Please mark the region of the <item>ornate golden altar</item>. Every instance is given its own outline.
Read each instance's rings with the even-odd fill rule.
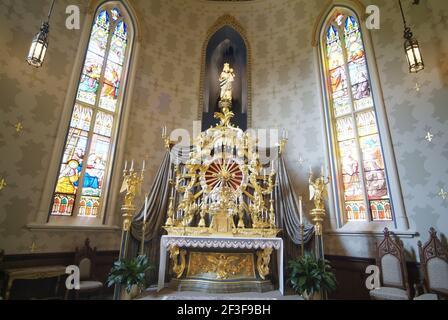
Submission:
[[[193,140],[185,161],[177,161],[170,180],[171,188],[167,218],[164,228],[170,236],[180,240],[184,237],[191,240],[197,237],[215,239],[246,238],[257,239],[263,243],[262,239],[275,239],[280,231],[276,226],[274,206],[275,168],[276,156],[262,163],[257,144],[257,138],[230,124],[234,114],[231,110],[232,91],[231,84],[236,76],[226,63],[220,78],[221,88],[220,112],[215,112],[215,117],[221,123],[203,132]],[[204,247],[194,247],[188,246],[184,248],[176,242],[161,250],[169,250],[173,277],[172,284],[179,289],[197,289],[218,292],[251,291],[261,291],[272,290],[270,263],[273,246],[258,245],[250,247],[228,247],[220,245],[218,241],[216,246]],[[179,151],[164,131],[165,144],[175,159]],[[286,143],[286,137],[277,144],[277,152],[282,153]]]

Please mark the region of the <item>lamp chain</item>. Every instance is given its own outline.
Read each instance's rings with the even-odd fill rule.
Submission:
[[[50,8],[48,14],[47,23],[51,22],[50,21],[51,16],[54,8],[55,2],[55,0],[53,0]]]

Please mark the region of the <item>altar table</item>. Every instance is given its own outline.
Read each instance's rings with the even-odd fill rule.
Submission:
[[[277,250],[277,261],[279,276],[279,292],[284,295],[283,255],[283,240],[280,238],[252,238],[230,237],[215,237],[183,236],[173,236],[165,235],[161,237],[160,252],[159,274],[158,281],[158,291],[161,291],[165,286],[165,276],[166,268],[167,252],[171,246],[176,246],[180,248],[207,248],[230,249],[265,249],[269,248]]]

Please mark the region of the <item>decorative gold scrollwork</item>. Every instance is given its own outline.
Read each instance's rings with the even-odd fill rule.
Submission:
[[[186,264],[186,257],[187,251],[184,249],[181,250],[179,247],[175,246],[171,246],[169,250],[170,252],[170,257],[172,261],[173,265],[173,271],[177,279],[181,278],[185,270]]]
[[[264,281],[266,277],[270,272],[269,267],[269,265],[270,261],[273,250],[272,248],[264,248],[266,249],[257,252],[257,269],[260,276]]]

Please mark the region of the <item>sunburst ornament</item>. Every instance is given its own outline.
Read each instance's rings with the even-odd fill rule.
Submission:
[[[225,188],[230,188],[234,192],[242,188],[245,184],[245,177],[244,173],[241,169],[240,164],[235,159],[229,158],[231,159],[217,159],[211,162],[203,173],[202,182],[205,187],[212,192],[216,189]]]
[[[438,194],[438,196],[442,198],[442,200],[446,200],[448,197],[448,192],[443,189],[445,188],[442,188]]]
[[[430,143],[432,142],[434,138],[434,134],[433,134],[429,131],[428,131],[425,137],[425,140],[429,142]]]

